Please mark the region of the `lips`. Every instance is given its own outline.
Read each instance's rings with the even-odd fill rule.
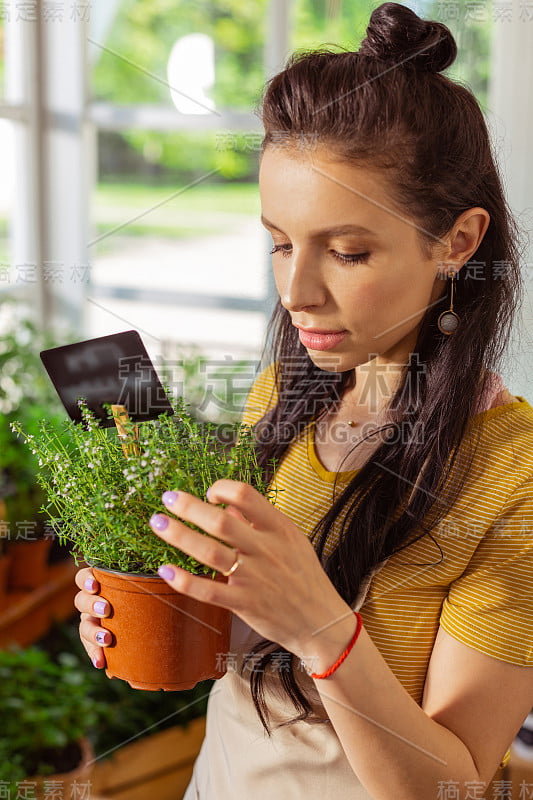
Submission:
[[[347,335],[348,331],[326,331],[312,328],[304,329],[296,325],[298,329],[301,343],[307,348],[315,350],[329,350],[341,343]]]

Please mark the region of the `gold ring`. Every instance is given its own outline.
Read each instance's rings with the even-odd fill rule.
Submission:
[[[237,548],[233,548],[235,555],[235,560],[231,567],[226,571],[221,571],[221,574],[227,577],[234,573],[235,571],[241,563],[239,550]]]

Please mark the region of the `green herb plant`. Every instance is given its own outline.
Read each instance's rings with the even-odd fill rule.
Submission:
[[[61,433],[45,419],[40,421],[38,434],[27,433],[19,423],[12,423],[12,430],[22,436],[42,467],[37,477],[49,502],[43,508],[58,526],[58,537],[62,545],[70,540],[76,565],[79,557],[92,565],[130,573],[155,574],[162,563],[174,563],[194,574],[216,574],[214,570],[166,543],[153,533],[147,522],[153,513],[162,510],[161,494],[166,490],[183,490],[203,499],[210,485],[222,477],[249,483],[270,500],[275,502],[276,490],[267,485],[257,461],[254,436],[250,426],[232,423],[221,426],[195,421],[182,398],[171,399],[174,415],[161,414],[156,421],[141,422],[136,427],[130,419],[124,424],[125,438],[119,438],[115,429],[102,427],[84,401],[78,401],[84,425],[67,420]],[[197,526],[184,521],[191,529],[200,530]],[[227,441],[237,442],[228,448]],[[125,457],[123,444],[129,454]]]

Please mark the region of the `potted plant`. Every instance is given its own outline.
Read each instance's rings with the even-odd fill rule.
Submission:
[[[73,555],[91,565],[105,597],[113,607],[113,614],[100,622],[113,634],[112,644],[106,647],[107,675],[126,680],[133,688],[175,690],[190,689],[200,681],[224,675],[220,654],[229,651],[231,611],[207,604],[176,592],[156,574],[160,564],[173,563],[208,580],[224,577],[155,536],[147,523],[152,514],[161,509],[163,492],[169,488],[182,489],[203,499],[209,486],[219,478],[232,478],[250,483],[272,500],[276,493],[264,481],[257,460],[252,428],[235,423],[222,426],[194,421],[181,398],[172,401],[173,415],[162,414],[155,420],[135,424],[124,420],[120,439],[113,428],[102,427],[84,402],[79,401],[83,425],[67,420],[61,435],[43,419],[37,435],[28,434],[16,422],[12,427],[35,452],[43,469],[38,478],[48,498],[47,511],[62,521],[58,537],[73,544]],[[150,632],[150,647],[145,646],[147,628]]]
[[[63,416],[57,396],[43,371],[38,350],[50,345],[49,337],[40,333],[26,309],[13,301],[5,300],[0,310],[0,496],[5,502],[2,537],[5,544],[5,551],[11,556],[8,580],[9,591],[28,591],[37,587],[46,579],[49,553],[54,537],[47,534],[40,509],[44,496],[36,478],[39,469],[37,457],[14,436],[9,424],[18,419],[28,433],[36,433],[39,420],[45,417],[53,424],[58,425]]]
[[[11,786],[11,793],[3,796],[23,796],[15,792],[23,780],[25,786],[30,787],[32,797],[42,800],[49,795],[49,785],[61,786],[62,797],[73,797],[73,786],[75,781],[78,787],[90,777],[94,756],[88,733],[97,723],[104,710],[89,697],[90,682],[79,668],[77,659],[69,653],[60,654],[57,662],[36,646],[25,649],[14,648],[0,652],[0,706],[2,710],[2,727],[0,733],[0,776],[3,788]]]

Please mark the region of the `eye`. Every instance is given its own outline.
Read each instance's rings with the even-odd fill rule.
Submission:
[[[277,252],[281,252],[283,256],[288,256],[289,252],[283,248],[292,247],[289,245],[274,245],[272,249],[270,250],[270,254],[273,254]]]
[[[361,263],[365,262],[368,258],[370,254],[369,252],[365,252],[357,254],[343,254],[336,251],[331,251],[334,257],[342,262],[347,263]]]
[[[357,254],[344,254],[334,250],[331,251],[334,258],[335,258],[343,263],[362,263],[367,260],[370,255],[369,251]],[[277,252],[281,252],[282,256],[287,257],[290,255],[291,246],[289,243],[284,245],[276,245],[269,251],[271,255]]]

